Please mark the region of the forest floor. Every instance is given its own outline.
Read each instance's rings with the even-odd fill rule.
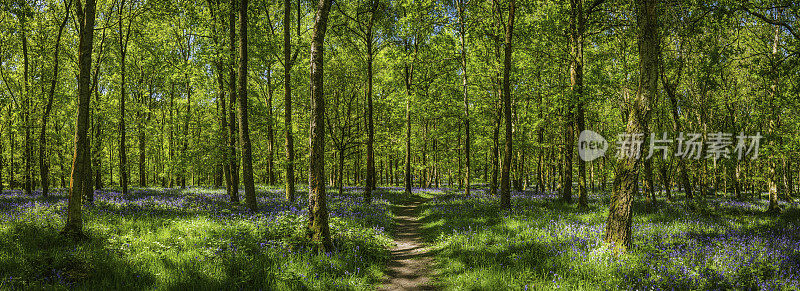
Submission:
[[[653,205],[638,198],[633,201],[633,248],[628,254],[615,254],[602,241],[610,193],[597,191],[589,195],[589,209],[561,202],[559,192],[513,191],[511,209],[500,209],[497,198],[483,188],[472,189],[470,196],[447,188],[414,188],[409,196],[400,187],[383,187],[374,192],[371,204],[363,203],[363,188],[351,187],[327,193],[333,250],[319,253],[307,238],[307,196],[301,188],[296,202],[287,202],[281,187],[257,187],[258,211],[252,212],[239,204],[231,204],[224,189],[193,187],[185,189],[135,188],[126,196],[111,188],[95,191],[95,203],[83,205],[85,239],[76,241],[62,237],[68,189],[57,189],[48,197],[28,195],[19,190],[0,191],[0,290],[14,289],[59,290],[215,290],[226,289],[309,290],[551,290],[796,290],[800,281],[800,204],[780,203],[785,210],[779,214],[767,213],[768,202],[763,196],[740,202],[721,196],[687,199],[682,193],[669,202],[660,197]]]
[[[419,196],[413,195],[390,207],[395,216],[394,246],[391,250],[391,258],[388,263],[387,280],[380,290],[428,290],[433,289],[431,277],[432,255],[430,249],[424,245],[421,230],[421,223],[419,219],[419,207],[427,200]]]
[[[302,188],[295,203],[285,201],[282,189],[273,187],[257,187],[259,211],[251,212],[239,204],[231,204],[224,189],[192,187],[187,189],[135,188],[125,197],[115,189],[96,190],[94,204],[84,204],[84,240],[72,241],[58,234],[63,227],[68,189],[56,189],[48,198],[36,193],[29,196],[18,190],[0,191],[0,290],[34,289],[39,290],[238,290],[373,290],[383,282],[387,262],[391,259],[393,217],[390,213],[388,197],[397,191],[376,191],[371,204],[364,206],[360,189],[349,188],[343,193],[329,193],[330,224],[334,250],[330,252],[317,252],[306,238],[307,196]]]

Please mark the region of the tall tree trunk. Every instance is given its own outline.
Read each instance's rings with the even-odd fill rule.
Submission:
[[[171,82],[170,87],[169,116],[170,114],[169,129],[169,154],[168,152],[170,164],[168,176],[169,181],[168,185],[170,188],[174,187],[174,183],[175,163],[175,158],[174,123],[174,95],[175,89],[174,82]],[[109,175],[113,177],[113,173]]]
[[[678,113],[677,96],[676,88],[682,72],[682,67],[679,67],[678,76],[676,82],[668,82],[665,75],[663,73],[661,76],[662,83],[670,103],[670,108],[673,124],[673,129],[675,133],[681,132],[682,129]],[[692,188],[686,165],[684,159],[677,159],[677,166],[680,172],[680,179],[687,198],[689,199],[693,198]]]
[[[583,10],[583,0],[571,0],[571,19],[570,23],[571,37],[572,61],[570,66],[572,93],[572,100],[575,104],[576,122],[578,133],[583,132],[585,128],[583,85],[583,50],[585,23],[585,18]],[[579,206],[585,208],[588,206],[586,184],[586,162],[578,158],[579,177],[578,175],[578,184]],[[571,147],[565,151],[565,155],[570,155],[570,161],[574,151],[574,144],[575,132],[570,138],[571,143],[566,144]]]
[[[127,32],[123,31],[124,27],[123,11],[125,0],[120,0],[118,15],[119,23],[119,34],[120,56],[120,73],[121,77],[120,88],[120,99],[119,103],[120,117],[118,129],[120,134],[119,147],[119,157],[120,181],[123,197],[126,197],[128,193],[128,179],[127,160],[126,137],[125,104],[126,98],[126,58],[128,38],[130,34],[130,26],[131,20],[128,19],[129,23]]]
[[[5,160],[4,155],[4,143],[2,139],[2,131],[0,131],[0,193],[1,195],[4,190],[4,186],[3,184],[4,180],[3,175],[4,161]]]
[[[464,150],[465,164],[464,183],[466,186],[464,191],[465,195],[470,195],[471,175],[471,147],[470,124],[469,102],[467,76],[467,63],[466,38],[466,28],[465,24],[466,20],[464,0],[459,0],[457,1],[459,17],[459,34],[461,50],[462,87],[464,103],[464,123],[465,131]]]
[[[92,109],[91,116],[91,121],[93,133],[93,145],[94,149],[92,153],[92,166],[95,175],[94,180],[94,189],[103,189],[102,180],[102,160],[101,156],[102,146],[102,140],[103,124],[96,112],[95,109]],[[92,92],[94,93],[95,101],[99,105],[101,101],[98,86],[100,69],[102,61],[98,59],[97,65],[94,69],[93,77]],[[99,54],[101,58],[105,50],[104,45],[106,33],[105,28],[103,31],[100,43],[100,50]],[[93,190],[87,198],[90,203],[93,203],[94,199],[94,194]]]
[[[189,162],[188,146],[191,135],[190,133],[191,113],[191,93],[190,80],[187,72],[184,77],[186,81],[186,115],[184,121],[184,135],[182,147],[181,151],[182,163],[183,164],[180,184],[181,188],[186,189],[187,185],[187,179],[189,175],[189,170],[188,172],[190,161]]]
[[[780,27],[774,24],[774,38],[770,62],[772,66],[771,70],[772,84],[770,90],[770,94],[769,107],[772,111],[772,116],[767,122],[768,140],[773,149],[770,153],[768,159],[768,171],[767,178],[768,182],[769,200],[768,212],[780,212],[781,210],[778,204],[778,171],[777,158],[773,151],[777,149],[778,140],[777,142],[776,132],[780,132],[779,126],[780,122],[780,111],[775,109],[775,101],[780,98],[780,94],[778,86],[779,80],[779,76],[777,68],[778,48],[778,44],[780,40]],[[778,9],[776,19],[780,17],[781,12]]]
[[[785,188],[784,186],[785,192],[785,197],[788,202],[793,202],[793,188],[794,188],[792,172],[791,164],[791,160],[787,158],[783,158],[783,168],[784,178]]]
[[[90,73],[91,73],[93,36],[95,21],[95,0],[86,0],[86,6],[76,5],[76,14],[80,21],[78,59],[79,63],[78,90],[79,95],[75,139],[74,153],[69,198],[67,205],[66,225],[62,233],[73,236],[82,236],[82,228],[83,224],[81,212],[82,198],[87,191],[90,178],[89,172],[90,164],[88,152],[90,145],[88,138],[90,107]]]
[[[4,155],[3,157],[4,151],[4,143],[2,139],[2,131],[0,131],[0,195],[4,191],[4,187],[3,183],[4,179],[3,177],[4,159]]]
[[[338,167],[337,184],[338,192],[336,192],[340,195],[343,194],[344,171],[345,155],[345,150],[344,152],[345,147],[341,147],[340,151],[339,149],[338,163],[339,169]]]
[[[659,53],[660,55],[658,28],[658,2],[654,0],[636,0],[636,17],[639,28],[638,42],[640,65],[639,88],[633,103],[628,113],[626,129],[626,134],[633,134],[641,132],[650,119],[651,103],[657,93],[657,86],[659,67]],[[637,157],[619,160],[618,173],[614,180],[614,191],[611,199],[604,237],[605,242],[612,245],[616,250],[625,251],[632,246],[632,200],[637,180],[637,171],[641,164],[641,160]],[[639,153],[641,157],[641,147]]]
[[[499,163],[499,133],[500,123],[502,119],[502,116],[499,111],[496,120],[495,125],[493,129],[493,143],[491,161],[491,175],[490,186],[490,196],[497,196],[498,181]]]
[[[513,139],[512,132],[512,124],[511,103],[510,76],[512,53],[512,41],[515,17],[515,0],[510,0],[508,16],[508,23],[506,27],[504,50],[505,48],[503,79],[503,109],[505,120],[505,150],[502,168],[500,193],[501,197],[500,202],[501,208],[510,209],[510,171],[512,156],[512,143]]]
[[[32,195],[31,166],[30,125],[29,118],[32,109],[30,103],[31,96],[29,82],[29,64],[28,41],[26,32],[28,28],[26,27],[27,17],[26,15],[28,8],[26,3],[24,9],[19,18],[20,24],[20,29],[22,41],[23,59],[24,59],[23,80],[24,93],[23,98],[23,121],[25,130],[24,151],[24,164],[25,162],[24,183],[25,195]]]
[[[41,129],[39,137],[39,157],[40,175],[42,190],[42,196],[47,197],[49,193],[50,179],[49,166],[49,162],[46,161],[47,145],[47,141],[46,132],[56,87],[58,83],[60,61],[59,56],[62,33],[69,19],[69,11],[71,7],[72,1],[70,0],[66,6],[65,11],[66,11],[64,19],[59,27],[55,43],[53,65],[53,75],[48,93],[48,99],[42,119]],[[0,184],[2,184],[2,180],[0,176]],[[1,150],[0,155],[2,155]]]
[[[546,151],[543,145],[544,141],[544,134],[543,95],[539,90],[537,90],[538,102],[539,106],[538,117],[542,122],[538,127],[537,132],[537,152],[538,156],[537,173],[538,191],[542,194],[545,190],[545,178],[543,172],[547,169],[543,164]],[[537,71],[537,82],[541,84],[541,73]]]
[[[291,202],[295,202],[294,165],[294,152],[292,128],[292,109],[291,86],[291,70],[293,61],[291,55],[291,39],[289,26],[291,18],[291,0],[284,0],[284,17],[283,21],[284,35],[284,45],[283,49],[284,57],[284,114],[286,142],[286,154],[287,160],[286,165],[285,184],[286,182],[285,191],[286,199]]]
[[[371,204],[372,192],[376,187],[375,158],[374,155],[374,126],[373,83],[374,43],[373,29],[375,18],[375,8],[373,5],[370,15],[366,30],[365,39],[367,54],[367,79],[368,83],[367,90],[367,134],[367,155],[366,160],[367,166],[365,194],[365,202]]]
[[[411,166],[411,121],[410,104],[412,96],[412,91],[413,73],[414,69],[412,60],[411,64],[406,63],[404,69],[404,80],[406,92],[406,108],[405,125],[406,129],[405,146],[405,171],[404,176],[405,192],[406,196],[411,194],[412,181]],[[409,50],[408,40],[405,41],[405,49]],[[415,50],[416,51],[417,44],[415,38]]]
[[[251,144],[249,132],[248,109],[247,77],[248,73],[248,57],[247,18],[248,0],[241,0],[241,4],[239,7],[239,51],[240,55],[239,62],[239,70],[238,74],[239,80],[238,84],[239,88],[238,94],[239,124],[239,135],[242,154],[243,178],[247,206],[252,211],[257,211],[257,205],[255,191],[252,162]]]
[[[328,214],[327,210],[324,168],[325,164],[325,130],[324,125],[325,103],[323,86],[324,42],[331,0],[320,0],[315,18],[310,54],[311,72],[311,84],[310,143],[309,190],[309,230],[313,241],[321,242],[326,252],[332,250],[332,245],[328,222]]]
[[[229,100],[228,117],[228,155],[229,171],[231,178],[230,184],[227,188],[231,203],[239,203],[239,173],[238,158],[236,148],[237,124],[235,114],[235,105],[237,98],[237,77],[235,68],[236,52],[236,0],[230,0],[229,15],[229,57],[228,61],[229,77],[229,92],[230,96]]]
[[[222,137],[221,144],[225,145],[222,151],[222,163],[223,175],[226,187],[226,191],[233,201],[232,182],[230,156],[229,157],[230,151],[228,147],[229,136],[227,114],[228,116],[228,106],[226,100],[224,77],[223,57],[218,54],[216,63],[218,88],[218,100],[220,104],[220,125]],[[213,34],[215,37],[215,41],[217,35],[216,26],[212,26],[214,29]]]
[[[368,27],[368,33],[369,35],[367,43],[367,77],[368,81],[367,94],[367,133],[367,139],[366,160],[367,166],[364,202],[367,204],[371,203],[372,197],[372,190],[375,189],[375,172],[374,149],[374,136],[373,113],[373,48],[371,39],[372,29],[372,22]]]
[[[138,122],[137,126],[138,130],[139,159],[138,163],[139,169],[139,187],[147,187],[148,183],[147,181],[146,152],[146,143],[145,124],[149,117],[149,112],[147,118],[144,117],[144,113],[137,113],[138,118]],[[148,100],[152,98],[153,92],[152,84],[148,84]],[[141,98],[141,103],[149,109],[149,102],[147,103],[145,102],[143,94],[140,94]]]
[[[274,170],[275,142],[273,130],[273,123],[275,119],[273,117],[273,108],[272,104],[273,94],[273,90],[271,80],[272,70],[272,66],[271,62],[267,68],[267,102],[268,118],[267,127],[268,149],[267,174],[268,182],[269,185],[274,185],[275,181]]]

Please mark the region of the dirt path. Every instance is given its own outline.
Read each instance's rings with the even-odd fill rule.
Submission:
[[[418,220],[418,206],[424,202],[420,197],[419,199],[408,200],[402,205],[397,205],[393,206],[396,217],[395,221],[396,225],[395,242],[395,246],[392,250],[392,258],[388,265],[389,269],[388,272],[389,277],[380,290],[433,290],[431,275],[431,267],[433,263],[432,257],[428,249],[424,247],[422,236],[420,232],[421,224]]]

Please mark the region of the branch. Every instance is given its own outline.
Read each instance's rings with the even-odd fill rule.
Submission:
[[[794,30],[790,25],[785,22],[781,21],[775,20],[770,19],[764,15],[755,11],[750,10],[748,7],[744,6],[742,8],[749,14],[758,18],[765,22],[766,22],[773,25],[778,25],[783,27],[789,31],[795,39],[800,39],[800,35],[796,32]]]

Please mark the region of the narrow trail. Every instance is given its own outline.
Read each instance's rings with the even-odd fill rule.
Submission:
[[[395,246],[391,249],[392,257],[388,265],[388,279],[379,290],[433,290],[431,275],[433,262],[432,255],[424,245],[420,231],[421,225],[418,218],[418,208],[420,204],[425,203],[423,199],[415,196],[413,199],[405,200],[403,204],[393,206],[396,219]]]

